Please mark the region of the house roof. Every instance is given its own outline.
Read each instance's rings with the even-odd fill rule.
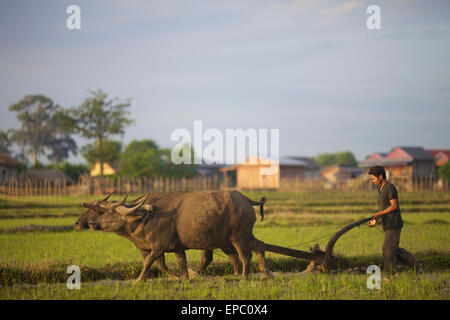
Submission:
[[[299,158],[284,157],[280,157],[278,163],[282,166],[301,166],[305,167],[309,164],[304,160],[298,159]]]
[[[2,165],[8,167],[16,167],[20,165],[20,162],[19,162],[13,158],[13,157],[6,153],[2,153],[4,154],[0,154],[0,165]]]
[[[320,165],[316,162],[310,158],[306,157],[296,156],[289,156],[285,158],[287,158],[299,160],[304,162],[305,164],[305,168],[308,170],[314,170],[314,169],[318,170],[320,169]]]
[[[200,170],[201,169],[218,169],[226,166],[226,164],[215,163],[209,164],[204,161],[203,160],[201,164],[194,164],[195,167]]]
[[[320,170],[323,172],[329,171],[330,169],[337,168],[340,170],[349,172],[353,174],[359,174],[363,172],[364,171],[360,168],[356,166],[348,165],[333,164],[322,169]]]
[[[70,181],[72,180],[68,177],[61,171],[57,169],[31,169],[25,171],[20,174],[19,179],[21,180],[34,179],[38,180],[43,181],[47,179],[49,181],[54,182],[58,180],[62,181],[67,180],[65,181]]]
[[[366,159],[378,159],[386,157],[388,153],[376,152],[377,153],[373,153],[366,157]]]
[[[434,161],[434,156],[423,148],[421,147],[409,147],[402,146],[394,148],[387,154],[383,157],[373,157],[373,155],[384,155],[381,153],[375,153],[369,156],[357,166],[361,167],[371,167],[376,165],[385,166],[403,165],[407,165],[416,160],[421,161]]]
[[[434,156],[423,148],[421,147],[397,147],[401,149],[409,155],[415,160],[434,160]],[[395,150],[398,148],[394,148],[391,152]]]
[[[369,159],[365,160],[359,164],[358,163],[358,167],[364,168],[371,167],[376,165],[385,166],[408,165],[412,162],[412,159],[388,159],[385,158],[381,159]]]
[[[450,158],[450,150],[448,149],[428,149],[427,151],[433,155],[434,156],[435,156],[441,153],[446,155],[446,156]]]

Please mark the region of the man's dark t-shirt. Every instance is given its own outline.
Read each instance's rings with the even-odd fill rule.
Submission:
[[[398,196],[397,191],[394,185],[387,180],[386,183],[380,192],[380,187],[378,187],[378,200],[379,210],[381,211],[385,209],[391,205],[389,200],[396,199],[398,203]],[[400,211],[400,205],[398,209],[390,213],[386,214],[382,216],[382,222],[383,230],[392,229],[399,229],[403,227],[403,222]]]

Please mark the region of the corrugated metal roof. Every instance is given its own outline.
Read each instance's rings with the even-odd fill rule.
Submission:
[[[372,167],[373,166],[377,165],[384,166],[403,165],[407,165],[411,163],[411,161],[399,159],[371,159],[369,160],[365,160],[361,162],[358,166],[364,168]]]
[[[306,161],[293,158],[289,157],[280,157],[279,160],[279,165],[288,166],[302,166],[306,167],[308,164]]]
[[[434,156],[423,148],[421,147],[403,147],[401,146],[397,148],[400,148],[407,153],[415,160],[434,160]]]
[[[287,158],[299,160],[303,161],[306,163],[305,167],[307,168],[305,169],[312,170],[316,169],[318,170],[320,169],[320,165],[316,162],[310,158],[306,157],[291,156],[287,157]]]

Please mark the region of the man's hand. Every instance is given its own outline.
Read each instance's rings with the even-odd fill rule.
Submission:
[[[371,227],[375,227],[375,226],[377,222],[377,220],[376,219],[372,219],[368,222],[368,226]]]
[[[383,215],[379,213],[381,212],[374,214],[372,217],[372,219],[377,220]]]

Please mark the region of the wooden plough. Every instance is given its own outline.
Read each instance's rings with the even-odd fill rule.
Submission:
[[[312,252],[308,252],[275,245],[265,243],[265,247],[266,251],[302,259],[311,260],[310,266],[319,269],[324,272],[331,270],[337,266],[337,259],[332,255],[334,246],[338,239],[344,234],[355,227],[360,225],[371,220],[373,218],[365,218],[350,224],[340,230],[333,235],[328,242],[326,247],[325,252],[319,249],[318,245],[315,245],[312,250]]]

